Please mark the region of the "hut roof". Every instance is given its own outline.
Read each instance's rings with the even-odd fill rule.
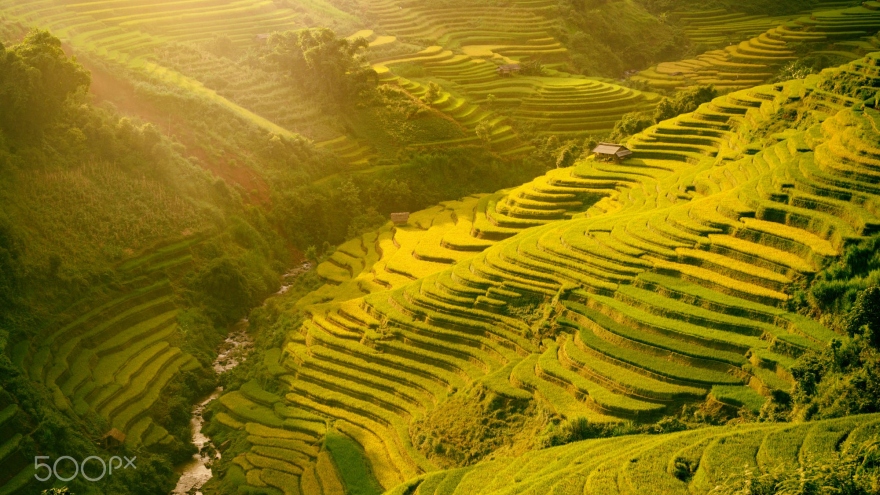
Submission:
[[[109,438],[112,438],[116,440],[121,443],[125,442],[126,436],[123,432],[115,428],[110,429],[101,439],[105,440]]]
[[[632,151],[625,147],[619,144],[609,143],[601,143],[591,152],[601,155],[610,155],[615,156],[622,158],[632,155]]]
[[[391,213],[390,217],[392,221],[396,224],[401,224],[407,222],[410,215],[410,212],[398,212],[396,213]]]

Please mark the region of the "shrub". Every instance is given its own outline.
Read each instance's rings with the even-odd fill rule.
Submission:
[[[785,412],[792,409],[789,416],[796,419],[824,418],[880,411],[880,341],[877,329],[880,288],[873,287],[860,292],[853,308],[844,318],[850,339],[836,339],[826,348],[819,352],[810,352],[800,357],[790,371],[796,382],[791,402],[785,397],[772,397],[761,412],[764,419],[777,419],[785,416]]]
[[[646,113],[638,112],[630,112],[622,116],[620,120],[616,123],[609,138],[612,141],[621,141],[629,137],[642,131],[655,124],[655,120]]]
[[[678,115],[695,111],[701,104],[709,102],[718,96],[718,91],[711,85],[706,86],[701,86],[691,89],[679,92],[672,98],[664,97],[659,103],[655,110],[653,118],[656,123],[672,118]]]

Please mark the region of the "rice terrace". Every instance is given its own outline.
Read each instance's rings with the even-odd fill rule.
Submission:
[[[259,495],[667,495],[880,495],[880,1],[865,0],[0,0],[0,495]]]

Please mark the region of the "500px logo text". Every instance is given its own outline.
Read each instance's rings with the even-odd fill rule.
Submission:
[[[127,469],[136,469],[135,463],[136,457],[131,458],[115,456],[111,457],[108,462],[97,456],[90,456],[79,462],[71,456],[62,456],[56,459],[52,465],[39,461],[44,460],[51,460],[49,456],[36,456],[34,461],[36,472],[34,476],[38,481],[44,482],[53,478],[65,482],[70,481],[80,475],[88,481],[95,482],[99,481],[107,475],[112,475],[114,470]],[[45,475],[41,477],[41,470],[45,470]],[[59,465],[64,473],[59,474]],[[85,472],[88,464],[90,473]],[[67,468],[72,465],[72,472]],[[69,474],[65,477],[61,474]],[[96,473],[100,470],[100,474]]]

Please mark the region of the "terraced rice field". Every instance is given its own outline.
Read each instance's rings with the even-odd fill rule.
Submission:
[[[81,419],[95,414],[127,435],[125,442],[130,448],[147,447],[159,448],[173,439],[167,431],[150,417],[149,413],[165,386],[181,373],[202,366],[194,357],[169,344],[176,332],[177,314],[169,279],[192,262],[191,248],[202,237],[193,237],[157,248],[142,256],[128,260],[117,268],[124,278],[124,289],[94,308],[91,297],[67,311],[70,320],[47,327],[38,338],[21,342],[12,351],[12,358],[28,379],[45,387],[59,409]],[[6,432],[2,425],[15,414],[15,405],[0,406],[0,437],[9,450],[0,450],[0,457],[10,456],[9,463],[3,461],[4,471],[10,478],[0,478],[0,493],[11,493],[33,480],[33,462],[20,463],[15,445],[27,432]]]
[[[551,0],[514,0],[504,5],[478,4],[463,4],[441,8],[413,0],[378,0],[364,3],[370,14],[375,17],[379,28],[405,40],[424,39],[435,39],[451,47],[482,46],[492,49],[498,45],[501,50],[513,50],[512,45],[517,44],[533,47],[531,52],[565,53],[559,44],[548,40],[548,29],[553,26],[553,21],[544,15],[556,6]]]
[[[552,70],[553,66],[568,59],[565,48],[547,32],[555,22],[545,15],[555,7],[553,1],[515,1],[503,6],[473,4],[462,8],[439,8],[418,2],[395,2],[386,0],[362,5],[376,21],[376,28],[351,34],[367,38],[378,54],[401,43],[426,49],[407,55],[375,60],[382,82],[398,85],[416,98],[424,96],[428,82],[438,82],[444,90],[431,106],[460,125],[467,138],[419,143],[428,147],[482,144],[476,133],[477,125],[487,126],[491,148],[505,155],[519,155],[532,149],[515,132],[511,119],[537,130],[538,134],[574,137],[608,132],[624,112],[652,109],[657,96]],[[255,35],[301,28],[309,14],[348,22],[351,16],[328,5],[306,5],[296,10],[267,1],[247,0],[164,2],[109,0],[62,4],[49,0],[34,2],[0,0],[4,13],[15,21],[50,29],[84,57],[140,71],[146,78],[177,86],[214,102],[272,133],[283,135],[299,134],[315,139],[319,147],[337,154],[354,169],[366,168],[378,154],[367,137],[340,132],[320,109],[303,102],[283,78],[253,67],[246,67],[210,52],[202,45],[222,31],[242,50],[256,46]],[[548,67],[544,77],[501,77],[494,71],[498,64],[538,59]],[[404,78],[393,71],[402,64],[423,66],[425,77]],[[501,110],[514,109],[510,117],[499,114]],[[488,103],[490,94],[496,103]]]
[[[14,401],[6,400],[6,391],[0,388],[0,437],[0,463],[4,468],[0,474],[0,494],[8,495],[28,485],[32,480],[35,472],[31,460],[25,457],[20,450],[19,447],[24,437],[15,420],[25,414]]]
[[[735,474],[741,474],[747,469],[768,472],[779,466],[797,466],[809,458],[822,459],[850,449],[857,449],[860,443],[876,437],[880,420],[877,415],[865,415],[798,425],[782,424],[744,425],[740,427],[720,427],[656,436],[639,436],[582,441],[570,445],[531,452],[518,458],[498,460],[456,470],[434,472],[419,477],[388,491],[387,495],[446,495],[543,493],[604,495],[609,494],[628,495],[654,493],[681,495],[706,493]],[[676,471],[676,466],[690,469]]]
[[[693,59],[661,63],[634,76],[632,80],[645,82],[654,87],[672,89],[711,84],[719,88],[740,89],[762,84],[772,77],[780,67],[798,58],[796,50],[799,44],[807,43],[823,45],[825,47],[810,52],[815,54],[826,53],[856,59],[866,52],[876,50],[878,45],[874,36],[880,28],[880,8],[867,1],[863,6],[822,10],[782,23],[744,41],[733,43],[722,49],[709,51]],[[690,15],[683,20],[691,27],[689,34],[696,39],[704,38],[708,42],[718,42],[720,32],[742,32],[751,33],[756,23],[747,19],[744,23],[730,22],[729,16],[716,11]],[[834,3],[823,4],[832,7]]]
[[[376,60],[374,66],[383,82],[395,84],[420,97],[425,94],[428,82],[438,83],[444,90],[431,105],[456,120],[473,135],[464,142],[478,142],[473,132],[478,123],[485,122],[492,130],[491,143],[494,148],[507,154],[516,154],[529,149],[518,142],[509,119],[534,129],[538,135],[578,137],[609,132],[623,114],[633,111],[650,111],[656,103],[656,95],[553,70],[567,58],[567,50],[547,32],[554,22],[546,15],[554,8],[553,2],[543,1],[514,1],[510,6],[471,5],[439,9],[420,2],[370,2],[369,7],[382,29],[401,40],[426,40],[434,45],[419,52],[400,57]],[[537,59],[545,65],[544,75],[501,77],[495,72],[498,65],[523,62]],[[397,75],[400,69],[412,70],[415,65],[425,74],[414,78]],[[499,117],[497,112],[502,109],[510,112],[510,119]],[[425,145],[446,145],[450,142],[436,142]]]
[[[435,8],[419,2],[368,2],[364,6],[377,21],[376,29],[353,33],[367,38],[377,50],[405,42],[413,46],[436,45],[411,55],[376,61],[383,82],[396,84],[417,98],[424,95],[429,81],[438,81],[445,90],[432,106],[461,125],[469,137],[452,141],[424,142],[424,146],[479,144],[475,126],[481,123],[489,128],[491,147],[507,155],[517,155],[531,149],[520,140],[507,117],[499,116],[498,109],[515,107],[514,119],[540,128],[542,133],[577,136],[608,131],[622,114],[634,109],[651,110],[655,96],[550,70],[545,77],[502,78],[495,73],[496,64],[536,59],[551,67],[567,58],[566,50],[546,32],[554,21],[544,16],[554,2],[514,1],[512,6],[468,6],[464,8]],[[283,78],[252,67],[245,68],[201,47],[221,31],[241,48],[256,46],[255,35],[304,27],[305,13],[267,1],[245,0],[166,2],[111,0],[60,5],[50,0],[27,2],[4,0],[0,6],[12,20],[49,29],[85,57],[141,71],[147,78],[178,86],[213,101],[270,132],[283,135],[301,134],[316,139],[322,148],[337,153],[354,168],[364,168],[377,153],[368,141],[350,134],[339,134],[316,107],[304,105]],[[400,63],[423,64],[429,78],[402,78],[392,71]],[[334,19],[349,20],[350,15],[325,5],[318,10]],[[494,108],[486,102],[490,93],[497,99]]]
[[[820,89],[820,83],[840,70],[865,75],[877,87],[880,52],[842,68],[796,81],[733,92],[637,135],[628,142],[635,154],[620,165],[587,159],[568,169],[557,169],[521,187],[477,198],[468,236],[453,226],[455,242],[440,243],[447,267],[419,268],[403,246],[384,263],[387,268],[402,251],[411,281],[398,279],[376,291],[384,254],[374,247],[407,231],[386,229],[346,244],[321,273],[346,294],[323,288],[306,310],[312,316],[290,336],[273,368],[288,390],[271,405],[254,400],[229,403],[224,420],[233,428],[280,427],[292,418],[323,424],[359,443],[378,481],[385,489],[435,468],[411,443],[408,425],[457,392],[478,382],[502,396],[541,399],[562,419],[583,417],[596,422],[651,421],[687,403],[707,400],[723,407],[759,408],[770,391],[791,389],[790,365],[806,350],[822,348],[835,334],[812,320],[785,310],[790,286],[837,257],[844,247],[878,231],[880,112],[856,108],[858,101]],[[808,107],[819,123],[802,131],[790,130],[753,143],[753,132],[775,119],[791,105]],[[595,493],[612,493],[613,481],[642,464],[616,462],[610,451],[607,466],[582,477]],[[455,487],[467,494],[498,470],[453,471],[425,485]],[[422,229],[412,250],[438,250],[433,221],[450,214],[448,204],[413,220]],[[679,436],[626,439],[638,450],[620,450],[621,457],[656,446],[675,452],[688,446],[671,440],[706,434],[690,432]],[[253,451],[235,460],[250,485],[274,485],[265,467],[250,460]],[[772,426],[730,432],[732,439],[759,447]],[[721,441],[712,435],[695,444],[712,451]],[[306,492],[300,467],[287,467]],[[321,428],[309,427],[310,440],[320,442]],[[358,298],[354,286],[371,293]],[[458,483],[472,475],[475,485]],[[700,494],[712,486],[698,483]],[[463,252],[458,260],[448,250]]]
[[[857,5],[861,2],[849,0],[829,0],[810,5],[809,10],[801,14],[778,16],[771,16],[756,14],[747,14],[740,12],[731,12],[724,9],[717,9],[702,11],[688,11],[670,12],[669,16],[681,25],[684,32],[692,42],[709,46],[722,45],[739,42],[743,40],[763,33],[780,25],[816,11],[820,11],[847,8]]]
[[[435,45],[411,57],[377,63],[375,67],[383,82],[399,85],[416,96],[422,96],[427,92],[425,80],[417,81],[394,75],[395,67],[417,65],[423,67],[432,82],[437,82],[443,87],[452,87],[461,92],[460,97],[444,90],[432,106],[452,117],[472,132],[480,122],[487,122],[492,130],[492,146],[497,149],[510,148],[516,137],[507,120],[496,115],[499,109],[510,111],[512,119],[522,125],[533,127],[538,135],[553,135],[565,137],[575,137],[609,132],[624,113],[635,111],[650,111],[657,104],[657,95],[548,69],[545,76],[527,76],[499,77],[496,71],[498,61],[513,62],[505,57],[484,58],[476,56],[457,54]],[[475,135],[466,142],[477,142]],[[449,144],[441,141],[427,145]],[[510,154],[522,151],[514,147]]]
[[[357,298],[370,293],[403,286],[415,280],[443,270],[454,263],[471,257],[494,243],[474,238],[471,234],[477,207],[484,196],[479,194],[459,201],[449,201],[428,209],[411,214],[407,224],[395,227],[390,223],[385,227],[342,244],[328,260],[318,265],[317,272],[326,282],[325,286],[311,293],[296,304],[302,307],[329,301],[339,302]]]

